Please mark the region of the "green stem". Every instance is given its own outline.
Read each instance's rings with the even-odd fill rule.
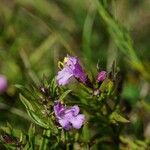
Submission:
[[[50,141],[46,138],[50,137],[50,132],[51,134],[50,130],[44,130],[43,133],[43,138],[41,142],[39,150],[47,150],[48,148],[48,141]]]

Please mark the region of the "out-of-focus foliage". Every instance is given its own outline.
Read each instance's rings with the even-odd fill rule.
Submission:
[[[105,118],[110,119],[112,128],[118,137],[113,137],[117,141],[112,143],[112,137],[106,136],[111,131],[102,126],[98,128],[97,126],[91,127],[86,124],[79,132],[67,133],[62,130],[60,137],[56,136],[59,132],[57,128],[53,129],[54,133],[51,137],[52,141],[48,144],[56,143],[53,148],[57,147],[57,143],[62,142],[62,146],[74,133],[74,139],[70,142],[74,142],[74,149],[79,149],[82,147],[88,149],[86,144],[91,140],[93,142],[91,147],[95,149],[99,148],[104,149],[116,148],[125,149],[147,149],[150,142],[150,78],[150,71],[149,36],[150,16],[149,14],[150,4],[149,0],[56,0],[1,0],[0,5],[0,74],[5,75],[8,81],[8,87],[6,92],[0,95],[0,107],[1,145],[9,146],[18,145],[18,148],[35,149],[40,145],[40,149],[49,149],[46,146],[51,135],[50,130],[44,130],[40,127],[46,128],[51,126],[54,127],[53,121],[44,119],[39,110],[49,111],[50,108],[42,108],[36,105],[36,98],[42,96],[37,87],[43,84],[47,87],[51,83],[51,90],[54,100],[59,98],[68,104],[79,104],[85,106],[84,110],[89,110],[93,113],[97,114],[96,103],[91,103],[91,108],[89,108],[91,99],[89,95],[89,90],[81,86],[81,91],[76,83],[58,91],[53,79],[58,70],[57,62],[67,54],[78,56],[90,78],[94,78],[97,73],[97,69],[96,64],[99,64],[99,69],[113,72],[112,65],[115,59],[117,67],[115,71],[119,72],[115,85],[108,79],[101,85],[100,90],[105,93],[107,88],[108,98],[102,95],[98,98],[94,96],[94,99],[99,99],[97,103],[100,104],[103,115],[107,115],[106,106],[102,105],[107,99],[110,106],[115,108],[112,114]],[[92,122],[99,121],[99,126],[105,124],[103,119],[97,117],[98,113],[91,121]],[[115,86],[117,89],[116,97],[110,93]],[[5,145],[5,139],[9,140],[11,145]],[[22,94],[21,99],[24,105],[20,102],[19,95],[20,91]],[[48,79],[44,84],[45,80],[44,74]],[[118,104],[122,112],[117,109]],[[66,148],[71,147],[68,142]],[[26,106],[28,114],[24,111]],[[119,101],[114,105],[114,100]],[[32,121],[35,125],[30,125]],[[114,126],[119,122],[119,126]],[[49,101],[48,106],[50,107],[51,105]],[[78,143],[79,138],[82,142]],[[126,117],[124,119],[123,113]],[[103,130],[103,133],[99,132]]]

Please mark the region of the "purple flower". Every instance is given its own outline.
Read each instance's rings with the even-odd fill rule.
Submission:
[[[55,101],[54,109],[55,115],[57,119],[57,120],[62,127],[66,130],[68,130],[72,128],[78,129],[82,128],[81,127],[84,123],[85,119],[85,115],[81,114],[79,114],[80,109],[79,108],[77,105],[70,107],[65,107],[64,105],[57,101],[56,103]]]
[[[68,55],[68,56],[64,58],[64,62],[62,63],[61,63],[63,67],[63,69],[62,70],[58,72],[58,74],[56,78],[58,84],[60,85],[64,85],[68,84],[71,79],[71,78],[75,78],[80,81],[80,82],[85,83],[87,79],[87,75],[84,72],[80,64],[79,65],[79,61],[78,58],[74,57],[72,57]]]
[[[98,82],[100,82],[104,81],[107,75],[107,72],[105,71],[101,71],[100,73],[99,71],[97,78]]]
[[[0,76],[0,94],[5,92],[7,88],[7,81],[5,76],[1,75]]]

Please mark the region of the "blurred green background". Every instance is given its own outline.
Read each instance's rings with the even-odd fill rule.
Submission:
[[[92,75],[96,76],[96,64],[99,62],[101,69],[109,71],[114,60],[115,60],[118,68],[122,73],[124,82],[123,87],[122,99],[125,99],[129,104],[136,115],[139,113],[139,107],[138,102],[141,100],[145,100],[148,104],[150,101],[150,87],[148,78],[149,74],[145,77],[143,71],[131,64],[134,62],[134,57],[130,56],[127,49],[119,50],[122,49],[118,46],[121,42],[121,38],[118,45],[114,42],[120,39],[112,35],[109,29],[111,26],[103,16],[102,10],[96,4],[97,0],[14,0],[1,0],[0,3],[0,73],[7,77],[9,86],[6,92],[0,96],[0,124],[4,124],[8,122],[15,126],[27,128],[29,124],[26,120],[27,118],[24,112],[24,109],[19,99],[18,94],[20,91],[16,88],[15,84],[27,85],[33,82],[38,84],[44,73],[50,80],[56,75],[58,68],[57,64],[58,60],[62,60],[67,54],[78,56],[83,64],[86,71]],[[150,7],[150,0],[101,0],[104,7],[109,13],[118,23],[126,29],[122,32],[129,32],[132,40],[136,55],[144,66],[146,71],[149,71],[150,61],[150,55],[149,51],[150,45],[149,39],[150,15],[149,11]],[[140,127],[141,121],[139,124],[137,119],[137,135],[140,131]],[[147,130],[147,117],[145,122],[143,121],[146,125],[144,129]],[[145,112],[142,116],[147,116],[150,112]]]

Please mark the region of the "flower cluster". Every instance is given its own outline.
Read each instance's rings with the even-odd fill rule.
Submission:
[[[74,57],[67,55],[67,57],[65,57],[63,62],[59,62],[59,66],[60,64],[62,66],[56,77],[56,80],[59,86],[63,86],[68,84],[71,80],[73,78],[77,79],[80,83],[82,83],[88,87],[92,88],[93,90],[94,91],[95,91],[94,87],[92,84],[92,83],[86,74],[81,66],[77,57]],[[61,102],[57,101],[54,106],[54,110],[57,121],[64,129],[68,130],[72,128],[79,129],[81,128],[85,121],[85,115],[83,114],[79,114],[80,109],[79,108],[77,105],[71,107],[67,107],[62,104]],[[97,77],[97,81],[98,83],[102,83],[105,79],[107,75],[106,71],[102,71],[98,73]],[[98,92],[93,93],[96,95],[99,93],[99,90],[97,90]]]

